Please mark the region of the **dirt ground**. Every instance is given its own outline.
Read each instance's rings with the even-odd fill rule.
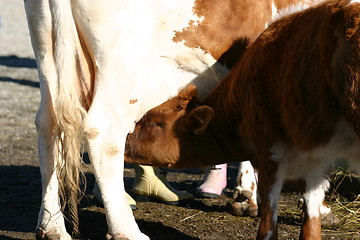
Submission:
[[[41,197],[41,187],[38,163],[36,131],[34,125],[34,118],[40,97],[35,61],[30,46],[30,40],[27,31],[22,1],[16,1],[0,0],[0,16],[2,20],[2,25],[0,31],[0,240],[21,239],[34,239],[34,234]],[[152,239],[177,239],[182,240],[209,239],[255,239],[259,218],[239,217],[232,216],[228,211],[227,205],[231,200],[232,191],[236,174],[236,164],[231,164],[228,169],[228,186],[224,195],[219,199],[195,199],[182,206],[170,206],[159,203],[140,200],[137,204],[137,209],[133,212],[141,230]],[[104,209],[95,204],[90,190],[94,182],[94,176],[90,173],[86,173],[88,188],[80,206],[80,229],[83,239],[99,240],[104,238],[107,230]],[[279,205],[279,239],[297,239],[299,235],[300,221],[296,192],[282,193]],[[347,217],[341,218],[342,222],[338,226],[323,228],[323,239],[360,239],[359,233],[360,225],[354,220],[359,218],[359,208],[347,211],[354,216],[349,222],[354,225],[349,229]],[[169,170],[168,179],[175,188],[193,193],[203,173],[199,168],[179,171]],[[130,193],[134,173],[131,165],[125,165],[125,184]],[[338,199],[330,202],[338,214],[347,215],[345,207],[338,207]]]

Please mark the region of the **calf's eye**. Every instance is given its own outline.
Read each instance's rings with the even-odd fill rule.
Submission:
[[[163,127],[164,125],[162,123],[158,122],[149,122],[148,125],[150,127]]]

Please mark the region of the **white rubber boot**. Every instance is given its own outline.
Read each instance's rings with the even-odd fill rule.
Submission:
[[[165,175],[166,173],[163,169],[156,167],[141,165],[134,165],[135,173],[135,178],[133,186],[133,193],[137,195],[146,196],[166,204],[175,205],[180,203],[193,198],[193,195],[189,193],[179,191],[173,188],[168,182]]]

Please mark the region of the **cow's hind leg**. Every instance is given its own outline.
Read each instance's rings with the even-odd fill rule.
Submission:
[[[80,32],[88,51],[92,56],[94,71],[94,89],[92,101],[84,123],[84,135],[87,140],[90,158],[106,212],[109,239],[119,239],[124,238],[140,240],[149,239],[139,230],[131,209],[126,200],[123,178],[125,142],[128,133],[133,130],[142,97],[148,83],[148,77],[145,73],[151,72],[152,69],[147,69],[149,59],[142,57],[149,55],[154,50],[151,48],[152,30],[138,31],[133,35],[128,32],[128,21],[134,22],[128,18],[131,14],[123,7],[124,1],[113,0],[99,7],[91,1],[71,1],[73,7],[79,10],[72,12],[77,24],[77,28]],[[142,21],[153,20],[151,15],[144,14],[141,21],[135,21],[133,29],[143,29]],[[138,8],[138,2],[127,1],[126,5],[130,10]],[[146,44],[133,45],[140,39],[147,39]],[[147,4],[147,1],[141,1],[142,4]],[[146,5],[141,7],[146,9]],[[114,21],[118,24],[113,25]]]
[[[132,126],[130,119],[135,119],[129,114],[125,114],[122,108],[112,109],[106,109],[108,100],[95,97],[93,104],[90,109],[86,120],[84,134],[87,139],[90,159],[94,169],[96,180],[100,189],[101,195],[106,212],[108,227],[108,232],[107,239],[148,239],[146,235],[142,234],[138,227],[132,214],[132,211],[126,200],[123,178],[125,139]],[[122,119],[117,116],[124,116]]]
[[[42,200],[39,215],[36,233],[36,239],[71,239],[70,235],[66,232],[63,214],[62,215],[58,193],[59,189],[59,185],[56,170],[55,170],[57,162],[57,152],[54,133],[54,119],[51,113],[51,110],[47,103],[46,106],[41,105],[36,118],[36,122],[38,134],[38,142],[40,165],[42,188]]]
[[[39,72],[41,99],[40,106],[36,116],[36,124],[38,135],[39,159],[42,187],[42,200],[38,218],[36,239],[71,239],[70,235],[66,232],[63,214],[62,215],[58,193],[59,187],[59,183],[57,177],[56,167],[59,159],[58,150],[56,146],[56,122],[53,107],[53,103],[56,98],[56,79],[57,79],[52,50],[51,15],[49,8],[48,1],[33,0],[24,2],[33,46],[37,61]]]
[[[303,223],[300,234],[300,239],[313,240],[321,240],[321,220],[320,209],[323,203],[325,196],[325,191],[329,188],[329,183],[327,179],[322,177],[321,174],[314,176],[308,176],[306,180],[302,183],[300,183],[300,191],[303,195],[304,200],[303,213]]]

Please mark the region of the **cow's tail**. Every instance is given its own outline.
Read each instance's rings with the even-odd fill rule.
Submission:
[[[81,192],[79,187],[80,177],[81,156],[80,155],[82,139],[83,120],[87,112],[82,105],[81,96],[81,89],[77,71],[77,47],[79,44],[79,40],[76,27],[72,13],[70,0],[55,0],[49,2],[52,18],[52,27],[53,45],[54,59],[56,67],[58,80],[57,83],[57,96],[54,100],[54,110],[57,123],[57,144],[59,151],[59,161],[56,168],[59,182],[59,193],[62,204],[62,208],[67,210],[69,219],[73,228],[72,233],[74,237],[79,235],[79,226],[77,205],[79,200],[79,196]]]

